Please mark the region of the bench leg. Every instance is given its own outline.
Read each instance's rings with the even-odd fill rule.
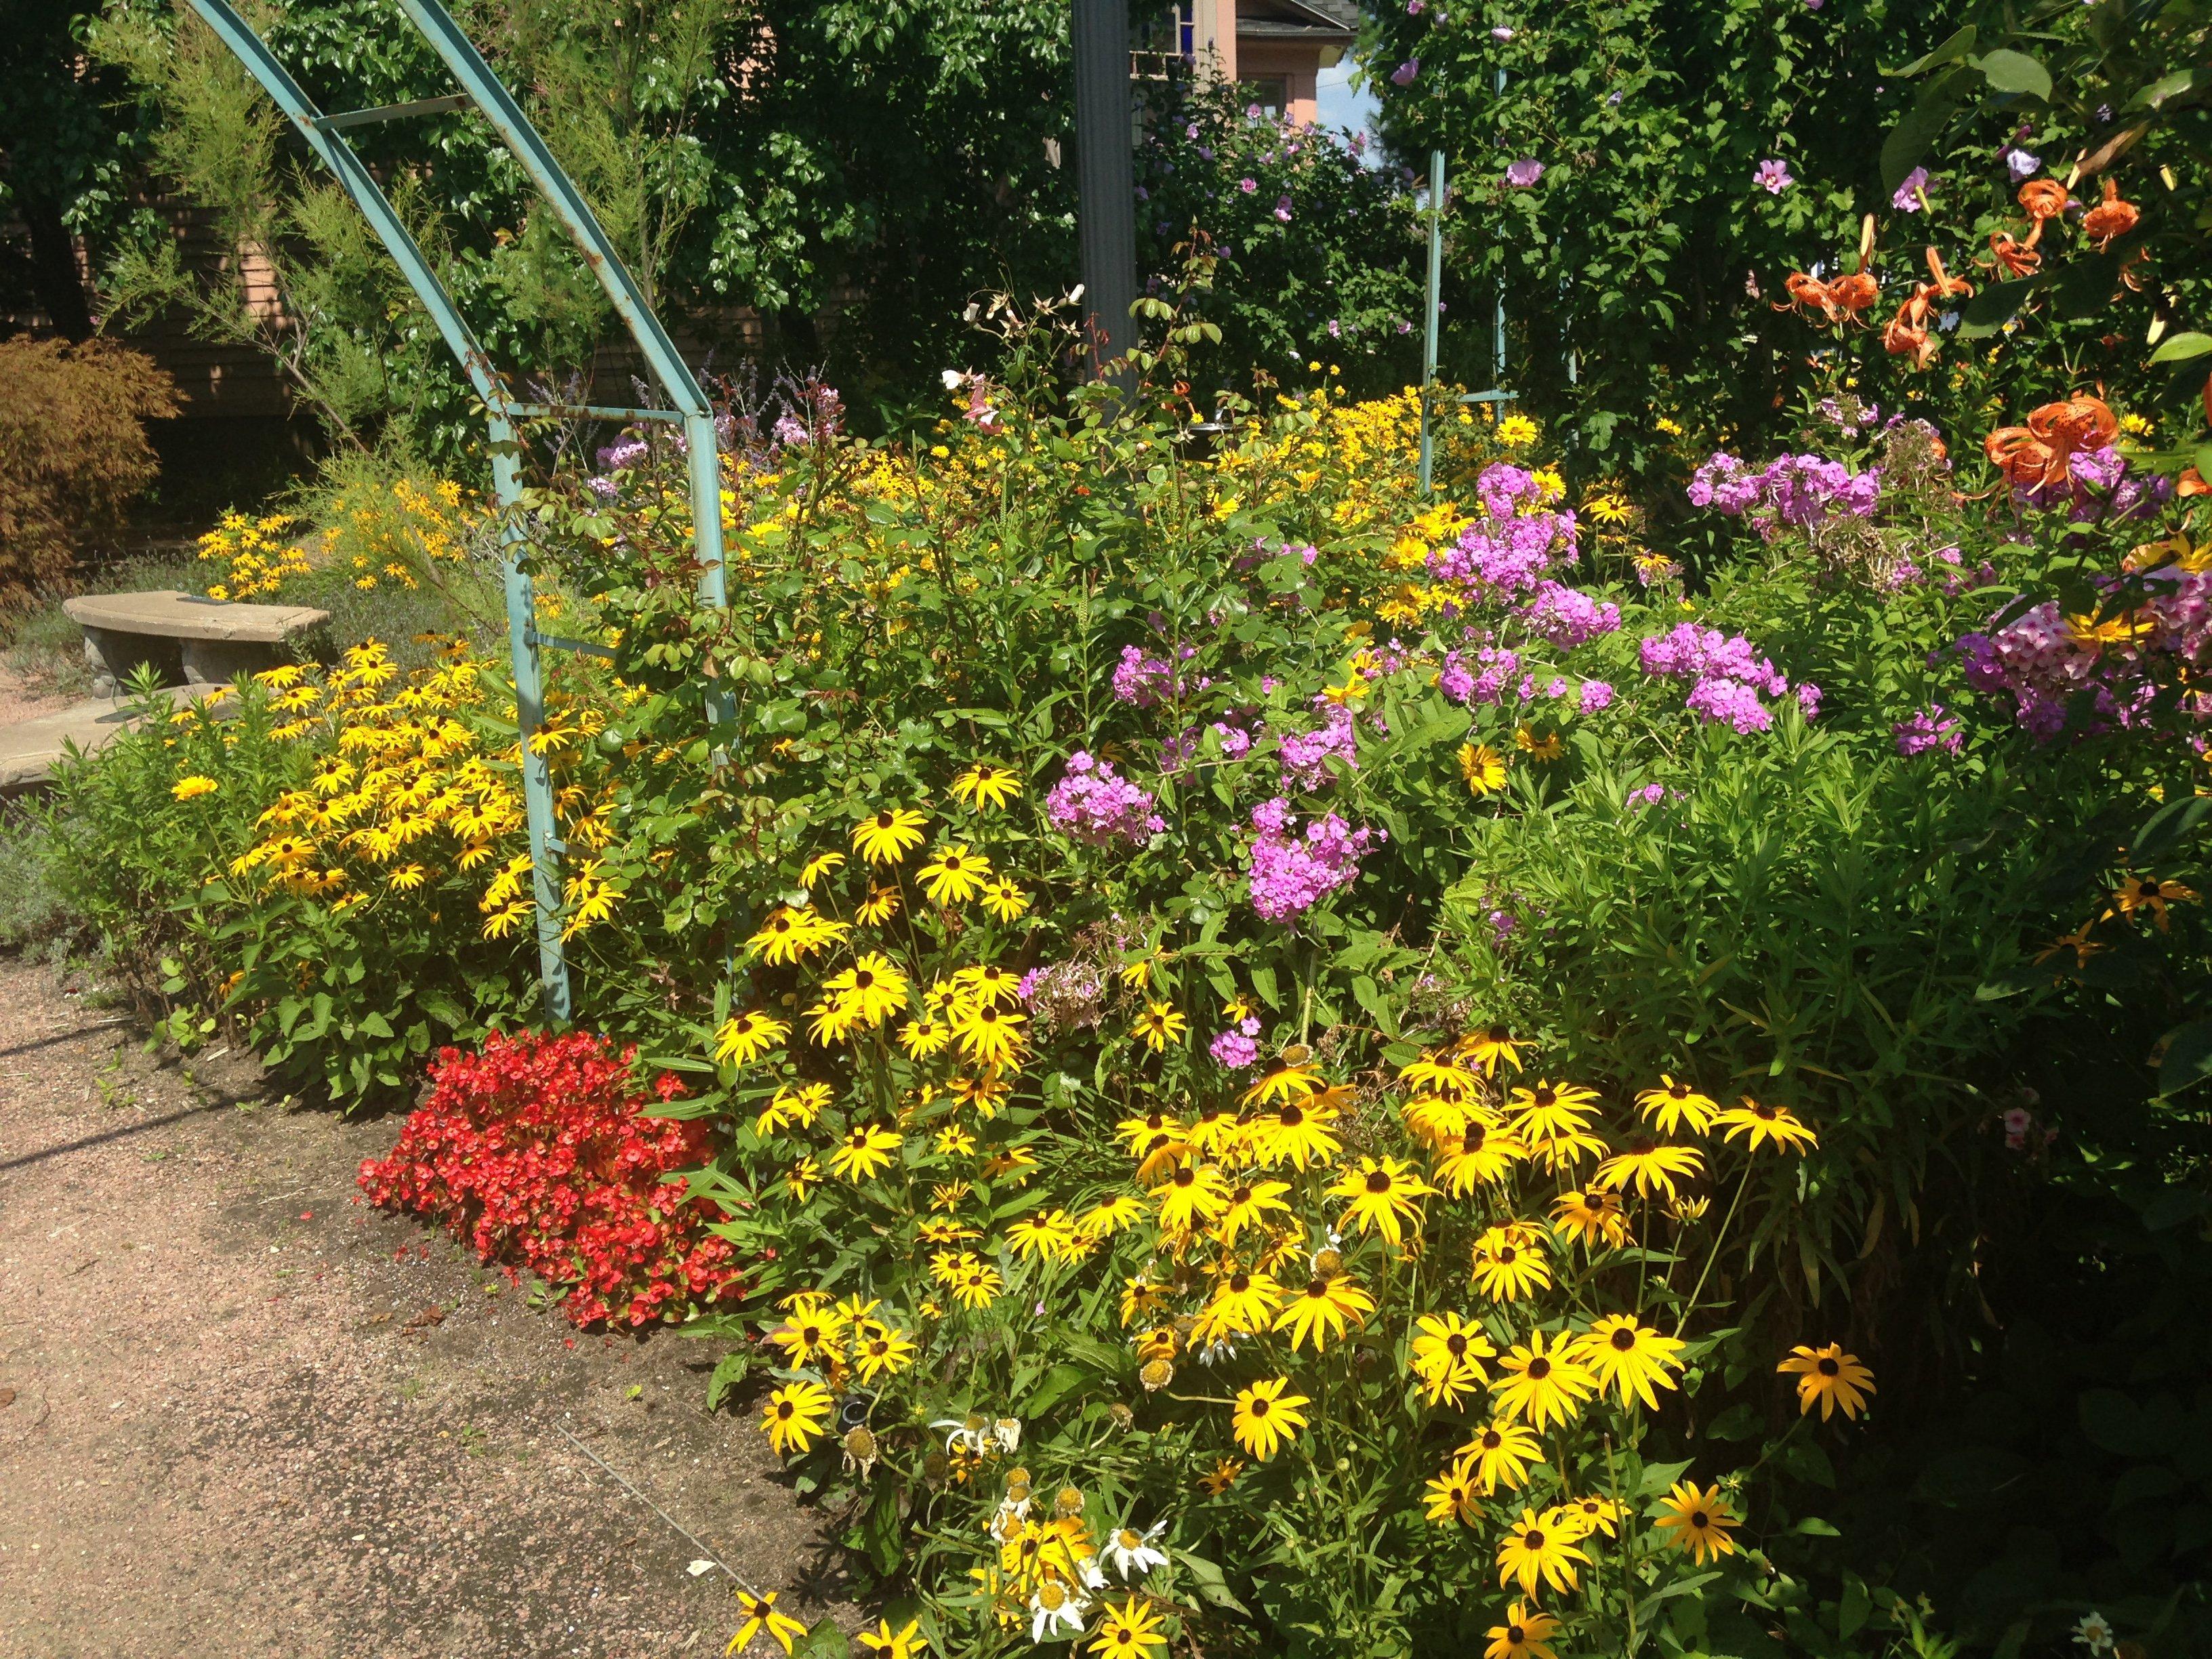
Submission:
[[[181,665],[185,684],[227,684],[243,675],[251,675],[292,659],[283,646],[249,642],[189,640],[181,641]]]
[[[143,663],[155,665],[165,686],[185,683],[184,664],[178,641],[85,626],[83,629],[87,662],[92,672],[95,695],[112,697],[119,695],[123,684]]]

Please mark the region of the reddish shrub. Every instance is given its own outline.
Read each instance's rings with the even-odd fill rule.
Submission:
[[[707,1200],[684,1200],[683,1184],[669,1172],[705,1160],[708,1135],[701,1123],[640,1116],[645,1100],[628,1072],[629,1054],[613,1054],[597,1036],[527,1033],[514,1039],[494,1033],[480,1054],[443,1049],[432,1070],[433,1096],[410,1115],[390,1157],[363,1161],[358,1183],[375,1204],[427,1215],[468,1241],[483,1260],[527,1268],[568,1291],[564,1310],[579,1327],[605,1320],[637,1327],[736,1293],[739,1275],[729,1242],[706,1231],[722,1213]],[[659,1091],[664,1100],[681,1091],[665,1076]]]

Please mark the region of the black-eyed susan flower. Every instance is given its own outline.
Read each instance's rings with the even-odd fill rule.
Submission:
[[[1003,1277],[994,1268],[971,1257],[969,1265],[962,1268],[951,1283],[951,1288],[955,1299],[964,1308],[976,1311],[989,1305],[1004,1288]]]
[[[1468,1060],[1481,1067],[1486,1076],[1494,1076],[1498,1064],[1503,1063],[1516,1071],[1520,1069],[1519,1048],[1522,1045],[1512,1037],[1505,1027],[1494,1024],[1462,1036],[1457,1046]]]
[[[1214,1468],[1198,1480],[1197,1484],[1200,1491],[1208,1497],[1218,1498],[1224,1494],[1236,1480],[1244,1466],[1243,1460],[1224,1457],[1218,1460]]]
[[[854,913],[857,920],[864,925],[878,926],[897,915],[902,902],[902,890],[895,884],[872,884],[869,896],[858,906]]]
[[[1510,1605],[1501,1624],[1490,1627],[1483,1659],[1559,1659],[1555,1650],[1548,1643],[1559,1627],[1557,1619],[1516,1601]]]
[[[864,1628],[856,1633],[854,1639],[879,1659],[915,1659],[927,1650],[930,1642],[920,1632],[919,1618],[908,1621],[895,1632],[888,1620],[879,1620],[878,1627],[873,1632]]]
[[[1025,1017],[995,1002],[987,1001],[960,1012],[950,1028],[965,1059],[977,1065],[1000,1067],[1012,1063],[1024,1044],[1020,1029]]]
[[[1655,1190],[1671,1200],[1678,1195],[1674,1180],[1692,1178],[1703,1170],[1703,1156],[1693,1148],[1661,1143],[1646,1135],[1636,1134],[1616,1154],[1600,1162],[1592,1178],[1597,1188],[1618,1192],[1632,1185],[1640,1196],[1650,1198]]]
[[[1565,1425],[1578,1415],[1584,1401],[1596,1390],[1595,1378],[1574,1358],[1571,1336],[1563,1331],[1552,1338],[1548,1347],[1544,1332],[1534,1331],[1523,1344],[1512,1346],[1498,1361],[1499,1375],[1492,1383],[1492,1400],[1500,1418],[1522,1420],[1540,1432],[1551,1421]]]
[[[1220,1172],[1212,1165],[1184,1164],[1178,1165],[1155,1193],[1161,1229],[1173,1233],[1192,1233],[1222,1213],[1228,1203],[1228,1188]]]
[[[1802,1152],[1818,1145],[1817,1135],[1787,1109],[1760,1103],[1746,1095],[1739,1106],[1724,1109],[1717,1115],[1716,1123],[1724,1130],[1723,1140],[1733,1141],[1740,1133],[1747,1137],[1747,1149],[1755,1152],[1770,1144],[1783,1151]]]
[[[847,863],[846,854],[833,850],[820,854],[809,860],[801,870],[799,884],[801,887],[811,888]]]
[[[795,1641],[806,1634],[806,1626],[776,1609],[777,1592],[757,1595],[741,1589],[736,1593],[742,1622],[726,1649],[726,1656],[741,1654],[758,1634],[767,1633],[787,1656],[793,1652]]]
[[[1239,1236],[1249,1228],[1264,1225],[1267,1216],[1272,1212],[1287,1213],[1289,1206],[1281,1196],[1289,1191],[1288,1182],[1247,1177],[1229,1190],[1229,1203],[1215,1223],[1215,1237],[1224,1249],[1233,1248]]]
[[[957,1123],[942,1126],[933,1137],[933,1144],[938,1152],[947,1157],[963,1157],[971,1155],[975,1152],[978,1143],[973,1133]]]
[[[1187,1035],[1188,1023],[1185,1018],[1168,1002],[1151,1001],[1133,1023],[1132,1030],[1154,1054],[1162,1052],[1169,1046],[1180,1044]]]
[[[1514,744],[1534,763],[1548,763],[1559,759],[1564,752],[1563,740],[1556,732],[1539,734],[1528,726],[1523,726],[1516,729]]]
[[[1133,1115],[1118,1121],[1115,1133],[1133,1155],[1143,1156],[1150,1150],[1155,1139],[1163,1133],[1173,1138],[1181,1136],[1182,1126],[1176,1115],[1157,1108],[1142,1116]]]
[[[1577,1588],[1579,1580],[1576,1563],[1589,1563],[1589,1556],[1576,1547],[1571,1534],[1545,1527],[1534,1510],[1525,1509],[1497,1547],[1500,1585],[1518,1581],[1524,1594],[1534,1594],[1540,1583],[1547,1583],[1562,1595]]]
[[[1504,789],[1509,775],[1509,764],[1505,757],[1486,744],[1463,744],[1456,754],[1461,775],[1471,794],[1480,798]]]
[[[1480,1183],[1503,1182],[1515,1164],[1528,1155],[1524,1145],[1510,1133],[1476,1119],[1468,1121],[1456,1138],[1443,1144],[1436,1170],[1437,1178],[1455,1197],[1465,1197]]]
[[[1328,1195],[1345,1200],[1346,1207],[1338,1226],[1355,1225],[1363,1235],[1377,1231],[1393,1248],[1401,1245],[1405,1224],[1418,1221],[1420,1198],[1437,1193],[1404,1159],[1367,1157],[1327,1189]]]
[[[172,787],[172,798],[180,803],[216,793],[221,788],[217,780],[193,774],[179,778]]]
[[[1596,1379],[1600,1395],[1610,1389],[1617,1393],[1623,1407],[1639,1398],[1647,1408],[1656,1409],[1654,1385],[1669,1389],[1679,1386],[1673,1374],[1681,1370],[1684,1343],[1643,1325],[1632,1315],[1608,1315],[1598,1320],[1572,1345],[1574,1356]]]
[[[941,848],[917,872],[924,891],[932,902],[944,908],[975,898],[993,873],[988,859],[956,842]]]
[[[851,833],[851,844],[872,866],[897,864],[923,842],[927,816],[915,809],[884,809],[855,824]]]
[[[747,942],[749,953],[773,965],[791,965],[842,939],[849,930],[846,925],[821,916],[808,907],[783,907],[774,911]]]
[[[846,1325],[835,1311],[811,1297],[793,1307],[787,1319],[766,1333],[766,1340],[783,1352],[787,1365],[793,1368],[816,1364],[842,1357]]]
[[[2112,909],[2106,913],[2132,919],[2140,912],[2148,915],[2162,932],[2169,928],[2168,908],[2171,904],[2197,902],[2198,894],[2181,883],[2133,874],[2124,880],[2112,894]]]
[[[1086,1239],[1096,1240],[1106,1238],[1133,1225],[1143,1216],[1143,1202],[1135,1195],[1124,1193],[1102,1200],[1077,1218],[1075,1226],[1078,1236]]]
[[[717,1030],[714,1054],[717,1062],[747,1066],[779,1045],[789,1033],[789,1024],[757,1011],[747,1011],[730,1016]]]
[[[1476,1073],[1449,1052],[1441,1057],[1431,1051],[1423,1051],[1417,1059],[1401,1068],[1398,1079],[1417,1091],[1442,1094],[1456,1100],[1474,1091],[1479,1082]]]
[[[794,1200],[803,1203],[815,1188],[820,1185],[823,1178],[818,1159],[811,1155],[801,1158],[787,1173],[785,1178],[786,1189]]]
[[[1516,1490],[1528,1483],[1529,1468],[1543,1462],[1538,1439],[1528,1428],[1508,1419],[1499,1419],[1482,1427],[1455,1453],[1456,1461],[1469,1468],[1480,1490],[1485,1494],[1502,1490]]]
[[[1064,1209],[1054,1209],[1048,1212],[1034,1213],[1007,1224],[1005,1239],[1018,1258],[1038,1255],[1051,1262],[1066,1259],[1070,1254],[1076,1238],[1073,1220]]]
[[[1343,1147],[1332,1127],[1340,1114],[1327,1095],[1315,1095],[1302,1100],[1284,1100],[1271,1111],[1256,1118],[1252,1125],[1253,1154],[1258,1163],[1268,1165],[1287,1164],[1302,1171],[1310,1164],[1331,1163]]]
[[[1553,1230],[1559,1235],[1578,1240],[1589,1249],[1602,1244],[1622,1247],[1631,1241],[1631,1231],[1618,1194],[1600,1188],[1583,1190],[1568,1189],[1553,1200]]]
[[[1232,1433],[1238,1444],[1260,1461],[1267,1461],[1285,1445],[1293,1443],[1307,1421],[1302,1408],[1310,1403],[1309,1396],[1286,1393],[1290,1379],[1278,1376],[1256,1382],[1238,1391],[1232,1410]]]
[[[1729,1534],[1740,1522],[1723,1500],[1717,1486],[1702,1490],[1693,1482],[1676,1482],[1656,1518],[1656,1526],[1666,1530],[1671,1546],[1691,1554],[1695,1564],[1735,1552],[1737,1547]]]
[[[856,1125],[843,1135],[830,1159],[830,1174],[855,1183],[870,1179],[889,1166],[902,1144],[901,1136],[878,1123]]]
[[[995,876],[982,885],[979,901],[988,915],[1001,923],[1012,923],[1027,912],[1030,904],[1030,897],[1017,884],[1004,876]]]
[[[1616,1538],[1618,1524],[1626,1513],[1625,1505],[1612,1498],[1595,1494],[1565,1501],[1558,1507],[1577,1520],[1583,1536],[1601,1534],[1607,1538]]]
[[[1516,1087],[1511,1091],[1510,1126],[1515,1133],[1529,1140],[1572,1134],[1583,1131],[1599,1109],[1595,1091],[1578,1085],[1540,1081],[1531,1087]]]
[[[1325,1350],[1328,1340],[1342,1337],[1350,1325],[1364,1323],[1366,1316],[1375,1311],[1376,1304],[1352,1275],[1344,1272],[1316,1272],[1275,1318],[1273,1329],[1289,1331],[1294,1353],[1310,1340],[1317,1353]]]
[[[952,1040],[952,1027],[924,1013],[904,1023],[900,1028],[898,1040],[901,1048],[912,1058],[927,1059],[939,1052]]]
[[[782,1455],[804,1455],[823,1431],[834,1407],[829,1391],[817,1382],[804,1381],[776,1388],[763,1409],[762,1425],[775,1450]]]
[[[1217,1280],[1212,1295],[1200,1314],[1193,1330],[1193,1340],[1208,1346],[1237,1335],[1266,1332],[1284,1298],[1282,1285],[1267,1273],[1241,1268]]]
[[[1488,1374],[1481,1361],[1495,1356],[1497,1351],[1479,1326],[1452,1311],[1422,1316],[1416,1321],[1411,1353],[1412,1369],[1423,1383],[1430,1404],[1446,1403],[1456,1407],[1468,1393],[1486,1382]]]
[[[1534,1230],[1522,1223],[1487,1228],[1474,1245],[1472,1280],[1477,1289],[1494,1301],[1512,1303],[1551,1285],[1552,1276],[1547,1258],[1534,1238]]]
[[[908,1006],[911,987],[906,976],[888,957],[874,951],[862,953],[849,967],[824,981],[821,988],[827,997],[847,1003],[860,1025],[872,1027]]]
[[[1019,796],[1023,789],[1018,776],[1009,768],[992,761],[976,760],[955,776],[950,788],[954,799],[975,809],[1002,809]]]
[[[1152,1604],[1133,1592],[1122,1605],[1105,1604],[1104,1614],[1089,1646],[1090,1651],[1103,1656],[1103,1659],[1143,1659],[1149,1654],[1166,1651],[1170,1644]]]
[[[1865,1396],[1877,1392],[1869,1369],[1836,1343],[1817,1348],[1799,1345],[1778,1366],[1778,1373],[1795,1374],[1802,1414],[1809,1413],[1817,1403],[1825,1423],[1839,1408],[1848,1420],[1856,1417],[1865,1407]]]
[[[1635,1098],[1639,1114],[1663,1133],[1671,1133],[1685,1125],[1694,1133],[1705,1133],[1711,1129],[1719,1109],[1716,1102],[1687,1082],[1680,1082],[1662,1072],[1658,1085],[1641,1091]]]
[[[1302,1059],[1294,1062],[1286,1059],[1284,1063],[1266,1073],[1246,1090],[1241,1102],[1248,1107],[1264,1106],[1280,1101],[1302,1099],[1321,1091],[1324,1086],[1318,1072]]]
[[[1425,1515],[1430,1522],[1441,1525],[1473,1525],[1480,1516],[1480,1505],[1472,1479],[1462,1467],[1455,1464],[1428,1481],[1425,1489]]]

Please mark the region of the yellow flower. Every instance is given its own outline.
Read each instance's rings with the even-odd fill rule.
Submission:
[[[822,917],[808,907],[781,907],[773,913],[748,942],[748,951],[773,965],[790,965],[842,939],[850,931],[847,925]]]
[[[1004,1287],[1003,1277],[994,1269],[971,1255],[951,1283],[954,1297],[963,1308],[977,1310],[988,1306]]]
[[[1557,732],[1547,733],[1540,736],[1525,725],[1516,729],[1514,740],[1516,746],[1535,762],[1544,763],[1558,760],[1564,751],[1562,740]]]
[[[173,787],[171,792],[173,799],[181,802],[218,792],[220,786],[216,780],[200,775],[193,775],[180,778]]]
[[[1746,1095],[1739,1106],[1721,1110],[1714,1121],[1724,1130],[1723,1140],[1733,1141],[1740,1133],[1747,1136],[1747,1149],[1755,1152],[1766,1144],[1801,1153],[1818,1145],[1816,1134],[1785,1108],[1761,1104]]]
[[[1527,1485],[1528,1468],[1543,1462],[1540,1444],[1533,1432],[1509,1419],[1497,1419],[1477,1431],[1472,1438],[1458,1449],[1455,1456],[1470,1468],[1480,1489],[1486,1493],[1502,1488],[1511,1490]]]
[[[1426,1517],[1434,1523],[1473,1525],[1480,1513],[1473,1483],[1462,1467],[1455,1464],[1426,1483]]]
[[[1503,1624],[1488,1629],[1489,1643],[1484,1651],[1483,1659],[1559,1659],[1555,1650],[1548,1643],[1558,1627],[1558,1620],[1516,1601],[1510,1605]]]
[[[1643,1326],[1632,1315],[1610,1315],[1599,1319],[1573,1345],[1574,1356],[1595,1378],[1599,1394],[1613,1388],[1625,1407],[1637,1397],[1649,1410],[1658,1408],[1653,1385],[1670,1389],[1679,1386],[1670,1372],[1681,1370],[1683,1342]]]
[[[716,1061],[747,1065],[779,1045],[790,1031],[789,1024],[754,1010],[735,1014],[725,1021],[716,1033],[714,1056]]]
[[[1540,1432],[1551,1420],[1564,1424],[1572,1420],[1597,1385],[1594,1376],[1573,1358],[1573,1339],[1562,1331],[1553,1339],[1547,1352],[1544,1333],[1532,1331],[1525,1344],[1514,1346],[1498,1361],[1501,1374],[1493,1385],[1492,1398],[1500,1419],[1522,1420]]]
[[[1419,1218],[1419,1198],[1437,1193],[1401,1159],[1363,1158],[1358,1169],[1347,1171],[1327,1190],[1328,1195],[1346,1200],[1347,1207],[1338,1225],[1356,1224],[1362,1234],[1377,1231],[1393,1248],[1402,1244],[1402,1224]]]
[[[903,1143],[898,1134],[878,1124],[863,1124],[848,1130],[830,1158],[830,1173],[856,1183],[872,1177],[888,1167]]]
[[[847,862],[845,854],[830,851],[818,854],[808,861],[802,870],[799,878],[799,886],[810,888]]]
[[[1187,1032],[1188,1024],[1184,1017],[1166,1002],[1149,1002],[1146,1010],[1133,1024],[1133,1030],[1156,1054],[1171,1044],[1181,1044]]]
[[[1669,1531],[1672,1546],[1691,1554],[1695,1564],[1701,1565],[1708,1559],[1735,1553],[1737,1547],[1729,1532],[1741,1523],[1721,1498],[1718,1486],[1701,1490],[1692,1481],[1675,1483],[1655,1524]]]
[[[1154,1607],[1132,1592],[1120,1607],[1109,1602],[1104,1604],[1104,1615],[1089,1650],[1109,1659],[1143,1659],[1149,1652],[1166,1650],[1170,1644],[1162,1626],[1157,1621]]]
[[[1714,1101],[1688,1083],[1679,1082],[1662,1073],[1658,1085],[1640,1091],[1635,1100],[1640,1115],[1664,1133],[1673,1133],[1679,1125],[1686,1125],[1692,1133],[1704,1133],[1711,1128],[1719,1109]]]
[[[1808,1414],[1818,1403],[1825,1423],[1839,1408],[1848,1420],[1856,1417],[1865,1407],[1865,1395],[1876,1392],[1870,1370],[1856,1357],[1832,1342],[1820,1348],[1798,1346],[1778,1365],[1778,1372],[1796,1374],[1802,1414]]]
[[[1239,1391],[1232,1410],[1232,1433],[1238,1444],[1263,1462],[1283,1446],[1292,1443],[1308,1421],[1300,1409],[1310,1402],[1308,1396],[1285,1394],[1287,1376],[1259,1381]]]
[[[927,1638],[919,1634],[919,1620],[917,1617],[895,1633],[887,1620],[879,1620],[878,1630],[872,1632],[864,1629],[856,1633],[855,1640],[882,1659],[913,1659],[929,1647]]]
[[[895,884],[872,884],[869,896],[855,910],[856,919],[864,925],[877,926],[890,920],[898,913],[902,897],[902,890]]]
[[[993,873],[988,859],[974,854],[964,845],[952,844],[941,848],[932,860],[922,866],[919,873],[925,891],[933,902],[945,908],[975,897]]]
[[[853,1362],[862,1381],[872,1382],[879,1376],[895,1376],[911,1364],[917,1351],[915,1344],[903,1332],[886,1327],[878,1328],[854,1344]]]
[[[1518,1579],[1525,1594],[1534,1594],[1541,1581],[1563,1594],[1576,1588],[1578,1582],[1575,1562],[1589,1563],[1589,1555],[1575,1547],[1573,1533],[1554,1527],[1547,1528],[1531,1510],[1523,1509],[1520,1519],[1497,1547],[1500,1586]]]
[[[1474,1245],[1472,1282],[1492,1300],[1515,1302],[1552,1284],[1550,1268],[1533,1229],[1521,1223],[1487,1228]]]
[[[1294,1353],[1310,1339],[1317,1352],[1324,1351],[1328,1339],[1344,1336],[1349,1324],[1364,1323],[1365,1316],[1375,1311],[1376,1303],[1350,1274],[1340,1273],[1316,1273],[1276,1318],[1273,1329],[1290,1331]]]
[[[1462,744],[1458,752],[1458,761],[1462,775],[1471,793],[1478,797],[1503,789],[1508,777],[1509,767],[1506,759],[1486,744]]]
[[[1021,1025],[1024,1017],[989,1001],[962,1012],[952,1023],[951,1031],[965,1058],[981,1066],[1000,1066],[1012,1063],[1022,1046]]]
[[[1000,875],[986,883],[981,890],[981,902],[988,913],[1000,922],[1011,922],[1018,919],[1028,910],[1030,902],[1029,896],[1010,879]]]
[[[1638,1195],[1648,1198],[1656,1188],[1669,1199],[1676,1197],[1675,1177],[1692,1178],[1703,1170],[1703,1157],[1694,1149],[1656,1143],[1647,1135],[1632,1135],[1625,1149],[1599,1164],[1592,1178],[1598,1187],[1619,1192],[1632,1183]]]
[[[785,1181],[787,1189],[795,1201],[804,1203],[813,1188],[820,1184],[822,1178],[818,1160],[811,1154],[801,1158],[786,1175]]]
[[[993,761],[975,761],[954,778],[951,789],[955,799],[974,808],[1004,808],[1021,793],[1021,781],[1011,769]]]
[[[763,1427],[777,1453],[804,1455],[815,1437],[820,1436],[833,1408],[832,1396],[818,1383],[805,1380],[775,1389],[763,1412]]]
[[[757,1596],[741,1589],[736,1593],[743,1621],[726,1649],[726,1657],[741,1653],[757,1635],[765,1632],[787,1656],[793,1652],[795,1640],[806,1635],[806,1626],[775,1610],[776,1591]]]
[[[1534,421],[1525,416],[1517,413],[1505,416],[1498,422],[1496,432],[1498,441],[1509,447],[1524,447],[1536,441],[1539,435],[1539,429]]]
[[[1201,1492],[1209,1497],[1219,1498],[1234,1482],[1244,1466],[1242,1460],[1225,1457],[1218,1460],[1214,1469],[1199,1480],[1198,1485]]]
[[[856,824],[851,833],[852,846],[872,865],[897,864],[907,854],[921,844],[927,816],[913,809],[899,808],[882,811]]]

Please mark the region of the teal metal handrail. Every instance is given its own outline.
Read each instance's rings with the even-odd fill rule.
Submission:
[[[561,415],[680,422],[684,430],[700,598],[718,607],[726,606],[719,442],[711,404],[590,207],[505,86],[437,0],[399,0],[400,9],[459,82],[460,93],[330,115],[320,112],[264,40],[226,0],[185,0],[270,97],[375,230],[485,407],[495,493],[503,509],[501,565],[516,698],[520,763],[532,858],[541,987],[547,1020],[565,1024],[574,1006],[560,917],[562,890],[558,859],[567,849],[557,832],[548,763],[532,745],[544,720],[541,646],[604,654],[603,649],[538,632],[521,502],[515,423],[521,419]],[[340,134],[351,126],[472,107],[488,118],[559,220],[613,305],[672,410],[642,410],[518,403],[372,173]],[[734,712],[728,693],[709,698],[709,720],[721,726]]]

